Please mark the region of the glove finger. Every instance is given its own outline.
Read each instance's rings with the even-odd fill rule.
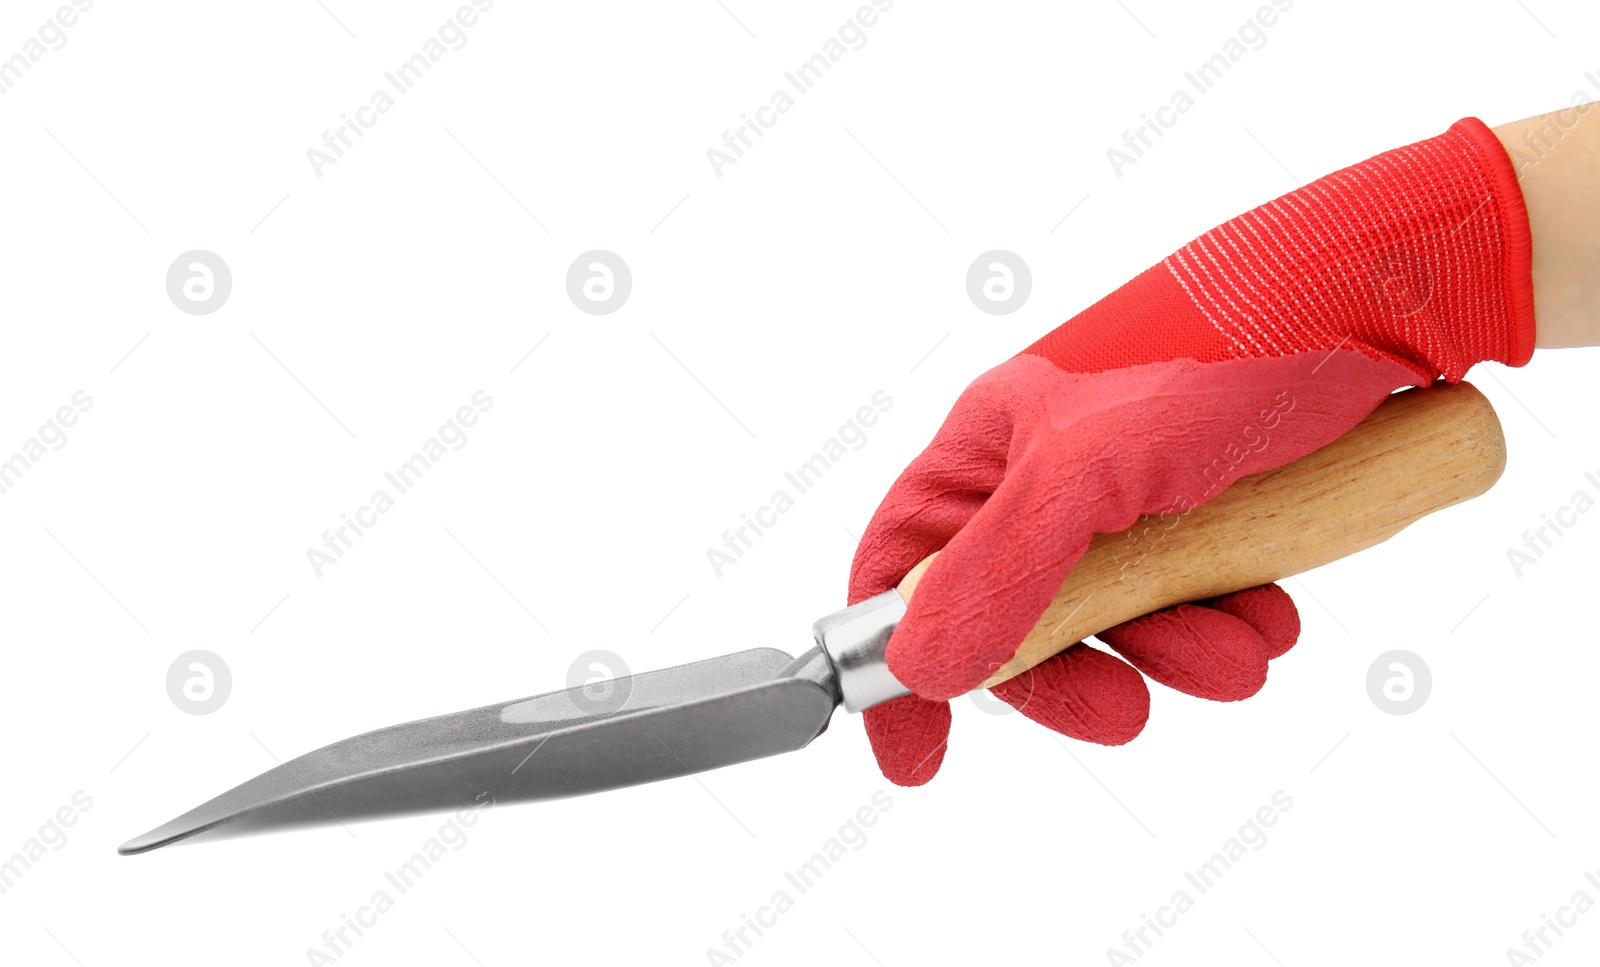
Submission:
[[[948,703],[909,695],[865,710],[863,717],[868,738],[883,775],[892,783],[902,786],[919,786],[930,780],[941,766],[947,746],[951,715]]]
[[[1007,661],[1038,619],[1090,541],[1089,529],[1066,523],[1082,509],[1074,494],[1061,492],[1064,478],[1059,459],[1023,459],[1009,470],[1004,481],[958,533],[952,537],[922,578],[887,648],[888,665],[898,679],[921,696],[950,699],[978,686],[992,670]]]
[[[1096,636],[1153,680],[1188,694],[1217,701],[1236,701],[1252,696],[1265,684],[1269,654],[1262,635],[1247,622],[1231,614],[1196,604],[1184,604],[1154,612],[1101,632]]]
[[[915,564],[941,548],[961,530],[1003,480],[1005,472],[1005,444],[1009,436],[1009,428],[958,403],[927,448],[902,471],[881,502],[865,530],[852,562],[848,601],[852,604],[895,586]]]
[[[1207,606],[1239,618],[1253,627],[1262,636],[1269,659],[1281,656],[1297,642],[1301,628],[1298,610],[1291,596],[1278,584],[1267,584],[1218,597],[1201,603]]]
[[[1150,698],[1143,676],[1130,665],[1109,654],[1080,642],[1016,677],[992,687],[989,691],[1030,719],[1070,738],[1105,745],[1121,745],[1134,739],[1142,730],[1149,716]]]

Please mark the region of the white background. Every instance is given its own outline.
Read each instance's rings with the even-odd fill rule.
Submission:
[[[1246,22],[1256,2],[897,5],[742,159],[716,177],[705,153],[851,17],[853,1],[774,10],[745,0],[611,6],[498,3],[339,163],[315,175],[305,153],[450,18],[456,3],[308,1],[244,13],[222,3],[96,4],[0,101],[4,350],[0,357],[0,450],[9,455],[80,388],[94,406],[0,501],[5,633],[0,855],[9,855],[81,789],[94,804],[0,899],[1,958],[13,964],[296,964],[440,827],[426,816],[116,856],[114,846],[283,759],[367,728],[561,687],[575,655],[606,647],[637,671],[755,645],[805,649],[811,620],[841,605],[855,534],[966,383],[1207,227],[1323,173],[1476,115],[1493,125],[1566,105],[1600,67],[1593,5],[1548,1],[1299,4],[1138,164],[1115,177],[1105,153]],[[354,964],[700,963],[880,788],[893,800],[868,833],[740,962],[909,965],[994,959],[1097,964],[1280,788],[1294,807],[1143,959],[1151,964],[1496,963],[1600,869],[1593,777],[1593,576],[1600,515],[1589,514],[1519,579],[1505,553],[1598,472],[1587,350],[1474,372],[1505,422],[1511,469],[1488,496],[1424,521],[1384,546],[1289,582],[1305,616],[1302,641],[1248,703],[1213,705],[1155,686],[1149,729],[1124,749],[1084,746],[961,699],[944,772],[916,791],[889,787],[848,715],[805,752],[604,797],[494,809],[339,961]],[[455,450],[320,579],[304,554],[480,388],[496,402]],[[704,555],[878,389],[895,404],[855,450],[720,579]],[[994,247],[1018,252],[1033,268],[1032,298],[1011,316],[980,313],[963,289],[968,264]],[[179,313],[163,289],[168,265],[192,248],[218,252],[234,273],[231,299],[211,316]],[[1394,647],[1418,652],[1433,670],[1433,695],[1414,715],[1386,715],[1367,697],[1367,666]],[[166,694],[167,665],[194,647],[218,652],[233,671],[232,696],[212,715],[186,715]],[[628,261],[634,292],[614,315],[578,312],[563,281],[576,255],[599,247]],[[18,52],[55,6],[20,0],[0,11],[0,56]],[[1600,913],[1587,913],[1544,961],[1578,965],[1600,955]]]

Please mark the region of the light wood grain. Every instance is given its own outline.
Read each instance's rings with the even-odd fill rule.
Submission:
[[[1289,577],[1381,543],[1421,517],[1485,493],[1501,475],[1506,462],[1502,429],[1490,403],[1469,383],[1408,390],[1391,396],[1353,430],[1317,451],[1279,469],[1240,479],[1217,497],[1180,516],[1143,518],[1126,532],[1097,535],[1014,658],[984,683],[985,687],[1005,681],[1099,631],[1163,607],[1211,597]],[[907,601],[936,554],[920,562],[898,586]]]

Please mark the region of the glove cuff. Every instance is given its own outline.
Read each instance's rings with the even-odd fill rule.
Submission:
[[[1504,341],[1499,351],[1488,341],[1478,345],[1475,353],[1469,348],[1468,355],[1478,359],[1498,361],[1518,368],[1529,361],[1535,348],[1536,332],[1532,270],[1532,230],[1517,170],[1505,146],[1487,125],[1476,117],[1467,117],[1457,122],[1450,130],[1467,139],[1478,154],[1484,176],[1489,184],[1491,202],[1497,209],[1504,284]]]

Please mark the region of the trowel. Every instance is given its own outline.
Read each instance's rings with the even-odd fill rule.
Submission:
[[[120,846],[121,854],[139,853],[202,834],[208,837],[415,812],[574,796],[697,773],[804,748],[824,731],[838,705],[853,714],[908,693],[887,667],[884,650],[932,556],[918,564],[897,587],[816,621],[812,647],[796,657],[775,648],[761,648],[392,726],[335,742],[270,769]],[[1118,534],[1097,535],[1018,652],[983,685],[1005,681],[1099,631],[1160,608],[1284,579],[1380,543],[1421,517],[1486,492],[1505,468],[1505,444],[1494,409],[1474,387],[1462,382],[1394,393],[1350,433],[1288,465],[1237,481],[1129,557],[1145,523]]]

